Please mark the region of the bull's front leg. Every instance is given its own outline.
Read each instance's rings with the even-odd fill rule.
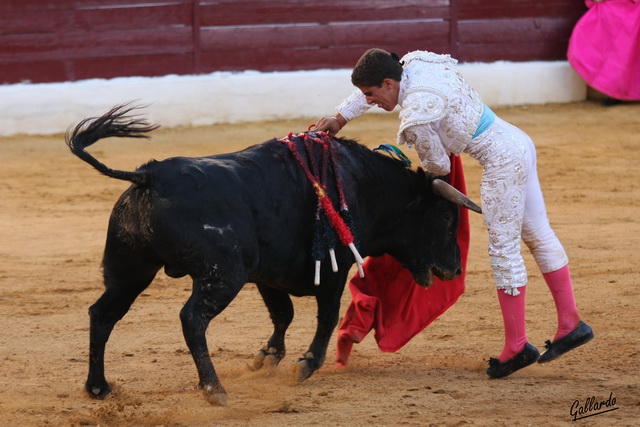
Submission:
[[[297,362],[294,368],[294,376],[298,382],[303,381],[308,378],[317,370],[321,367],[325,359],[329,341],[338,321],[339,316],[340,300],[346,275],[341,277],[335,286],[331,282],[326,284],[327,288],[323,289],[316,297],[318,308],[318,322],[315,336],[309,348]]]

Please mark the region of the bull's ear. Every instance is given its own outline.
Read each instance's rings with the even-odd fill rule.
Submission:
[[[441,179],[434,179],[432,182],[432,189],[433,193],[442,197],[456,204],[481,214],[482,212],[481,208],[469,198],[454,187]]]

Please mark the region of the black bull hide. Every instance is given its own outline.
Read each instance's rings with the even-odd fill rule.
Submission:
[[[106,343],[114,326],[126,313],[138,295],[148,287],[161,267],[171,277],[191,276],[193,283],[192,293],[180,314],[185,339],[197,367],[199,384],[209,402],[224,405],[228,399],[212,365],[205,334],[210,321],[226,308],[246,283],[255,283],[270,314],[274,329],[264,348],[258,352],[254,364],[257,369],[265,363],[277,364],[285,355],[285,333],[293,318],[293,306],[290,296],[316,296],[318,309],[318,324],[315,336],[307,351],[295,366],[298,382],[306,379],[322,365],[330,337],[338,321],[340,299],[354,255],[338,241],[335,249],[338,271],[333,272],[329,262],[322,262],[320,286],[314,285],[314,262],[311,252],[318,201],[310,182],[286,145],[275,138],[236,153],[197,158],[179,157],[150,162],[131,172],[110,169],[84,150],[94,142],[107,137],[142,137],[155,128],[136,115],[129,114],[135,107],[117,106],[102,117],[86,119],[65,137],[73,153],[107,176],[133,182],[116,203],[110,217],[103,260],[104,293],[90,309],[90,366],[85,388],[91,397],[104,398],[111,392],[104,374],[104,355]],[[408,169],[398,161],[346,139],[332,139],[336,162],[336,175],[342,184],[353,222],[352,226],[359,252],[363,257],[389,254],[410,270],[418,283],[427,287],[435,275],[445,280],[455,278],[461,271],[456,234],[459,207],[432,192],[432,178],[420,170]],[[333,201],[337,201],[336,180],[329,174],[327,189]],[[295,146],[306,160],[302,138],[294,138]]]

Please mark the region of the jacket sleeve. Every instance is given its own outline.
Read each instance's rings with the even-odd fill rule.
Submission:
[[[432,124],[418,124],[407,128],[403,131],[404,139],[409,146],[414,146],[424,169],[431,174],[438,176],[448,175],[451,169],[451,165],[449,155],[443,145],[438,134],[433,128]]]
[[[367,103],[365,96],[358,88],[335,109],[348,121],[350,121],[355,118],[363,114],[369,110],[372,106]]]

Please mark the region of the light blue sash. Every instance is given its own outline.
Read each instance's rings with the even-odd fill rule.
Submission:
[[[496,115],[486,104],[483,107],[483,111],[477,129],[472,138],[476,138],[483,133],[494,123]]]

